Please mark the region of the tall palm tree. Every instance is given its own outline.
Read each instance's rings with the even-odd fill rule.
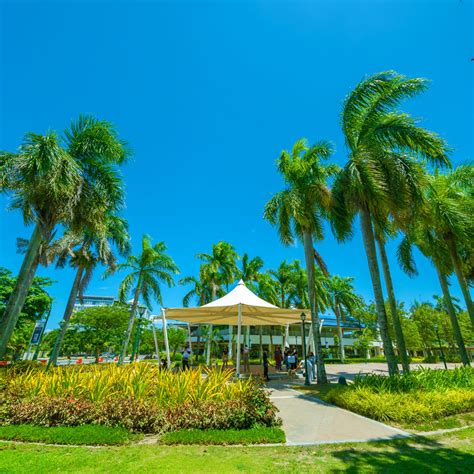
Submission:
[[[460,247],[472,248],[472,237],[474,233],[474,198],[472,187],[474,180],[474,167],[471,165],[461,166],[446,174],[442,174],[437,171],[430,177],[429,184],[426,188],[426,217],[448,251],[452,265],[461,289],[471,321],[474,327],[474,307],[465,275],[463,271],[460,255]]]
[[[349,237],[352,232],[352,223],[355,215],[359,214],[363,240],[373,287],[379,328],[390,375],[397,373],[398,368],[389,333],[374,238],[373,220],[377,213],[396,213],[405,209],[416,193],[421,193],[418,185],[421,174],[418,159],[426,160],[432,163],[448,164],[446,143],[435,134],[418,126],[416,121],[407,114],[395,109],[403,99],[412,97],[427,89],[427,80],[417,78],[410,79],[390,71],[376,74],[362,81],[350,94],[345,102],[342,113],[342,127],[349,153],[348,161],[334,183],[333,194],[335,203],[333,227],[338,238]]]
[[[280,264],[276,270],[268,270],[268,275],[272,277],[274,281],[272,288],[277,292],[277,303],[273,303],[282,308],[289,308],[292,302],[295,290],[294,286],[293,269],[292,264],[284,260]],[[265,283],[264,279],[260,278],[259,286]]]
[[[109,202],[108,198],[102,201],[102,207],[96,202],[90,213],[82,212],[87,200],[82,198],[96,187],[94,183],[101,181],[104,191],[101,196],[106,196],[107,189],[113,194],[116,188],[115,179],[110,183],[107,179],[109,168],[124,162],[128,155],[127,146],[117,135],[111,124],[85,115],[74,122],[61,139],[53,131],[43,135],[28,132],[17,153],[1,153],[0,164],[3,170],[0,174],[2,191],[8,192],[11,196],[10,209],[17,209],[21,211],[25,224],[33,224],[34,228],[14,289],[9,299],[3,318],[0,322],[0,359],[4,356],[7,344],[16,325],[28,291],[37,268],[42,247],[49,245],[59,223],[64,224],[75,230],[80,230],[84,224],[83,218],[92,224],[95,217],[100,216],[108,209]],[[4,180],[6,169],[8,176]]]
[[[448,277],[453,271],[449,254],[443,243],[432,229],[430,229],[422,219],[417,219],[415,224],[411,227],[401,242],[398,251],[398,259],[401,266],[408,275],[413,276],[418,274],[412,252],[412,246],[415,245],[426,258],[430,259],[436,270],[438,278],[443,295],[443,299],[446,311],[449,316],[454,337],[457,345],[461,360],[464,365],[470,365],[470,359],[466,350],[452,297],[449,290]]]
[[[325,282],[329,294],[330,304],[334,311],[336,318],[338,337],[340,342],[339,346],[341,362],[345,360],[345,354],[341,321],[345,320],[347,314],[352,314],[363,305],[363,300],[356,294],[352,283],[355,278],[349,277],[342,277],[335,275],[330,278],[327,278]]]
[[[280,301],[279,290],[277,287],[277,282],[272,277],[269,272],[265,272],[258,275],[256,294],[261,298],[270,303],[276,306],[280,306]]]
[[[200,279],[205,282],[211,289],[211,299],[215,300],[223,285],[227,288],[236,278],[239,273],[237,265],[237,261],[239,257],[233,246],[226,242],[221,241],[217,244],[213,245],[211,254],[201,253],[197,255],[198,259],[204,262],[201,266],[200,273]],[[209,366],[211,354],[211,345],[208,340],[206,354],[206,362]],[[212,334],[212,325],[210,325],[208,334]],[[229,334],[232,328],[229,325]]]
[[[211,295],[210,288],[203,283],[200,279],[193,276],[189,276],[183,278],[179,280],[179,285],[193,285],[191,289],[187,292],[183,298],[183,306],[188,307],[190,303],[193,298],[197,298],[199,305],[201,306],[211,301]]]
[[[245,283],[248,287],[255,291],[256,287],[255,283],[257,282],[260,272],[263,267],[264,263],[262,259],[258,256],[251,259],[246,252],[242,257],[242,267],[240,273],[240,277]]]
[[[164,283],[170,287],[174,286],[173,275],[178,274],[179,270],[172,258],[166,253],[167,248],[164,242],[159,242],[153,245],[150,236],[144,235],[141,242],[141,252],[137,255],[129,255],[126,259],[126,261],[106,270],[105,277],[115,272],[125,270],[129,272],[122,281],[119,288],[119,298],[123,303],[129,294],[133,292],[133,300],[131,305],[129,322],[125,336],[119,361],[120,365],[125,359],[129,343],[140,298],[142,298],[146,306],[151,310],[151,303],[154,298],[161,306],[162,302],[160,283]]]
[[[323,164],[332,154],[332,146],[327,142],[319,142],[309,148],[305,140],[297,140],[291,152],[283,151],[277,163],[278,170],[282,175],[287,186],[285,190],[278,193],[266,204],[264,216],[271,224],[277,226],[282,242],[286,245],[293,244],[295,235],[303,241],[308,279],[308,292],[314,343],[316,353],[318,370],[318,383],[327,383],[327,378],[324,363],[320,335],[319,318],[315,295],[315,273],[313,239],[319,240],[323,239],[323,220],[327,214],[331,200],[327,180],[339,170],[336,166]]]
[[[75,302],[77,298],[81,300],[96,267],[100,264],[113,268],[116,263],[116,258],[113,251],[112,245],[116,247],[119,254],[123,256],[130,251],[130,238],[128,232],[128,225],[125,219],[112,213],[105,214],[106,228],[102,233],[95,233],[86,228],[82,234],[66,233],[52,249],[52,255],[57,254],[58,258],[57,266],[61,268],[68,262],[76,269],[76,273],[61,324],[61,329],[58,334],[48,362],[48,367],[55,364],[73,312]]]

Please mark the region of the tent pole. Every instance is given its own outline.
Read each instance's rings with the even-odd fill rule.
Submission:
[[[190,357],[189,355],[191,365],[192,367],[192,343],[191,332],[191,328],[190,323],[187,324],[188,328],[188,342],[190,353]]]
[[[289,324],[287,323],[285,328],[284,345],[284,350],[287,347],[289,347],[289,341],[288,343],[289,335]]]
[[[162,312],[163,330],[165,346],[167,361],[167,366],[170,371],[171,368],[171,363],[169,346],[167,328],[167,324],[165,310],[166,309],[162,308]]]
[[[228,351],[228,360],[231,360],[232,358],[232,344],[233,330],[233,326],[231,325],[229,325],[229,332]]]
[[[154,341],[155,349],[159,365],[161,361],[160,356],[158,343],[157,338],[155,325],[153,319],[152,324],[152,329]]]
[[[241,340],[240,342],[241,336],[241,322],[242,317],[241,312],[241,305],[239,302],[238,307],[238,316],[237,337],[237,344],[236,365],[236,374],[237,378],[240,378],[240,371],[241,355],[240,350]]]

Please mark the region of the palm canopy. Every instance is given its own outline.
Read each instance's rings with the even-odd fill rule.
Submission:
[[[330,305],[334,307],[336,305],[341,308],[341,315],[344,319],[346,313],[353,315],[357,310],[363,306],[363,300],[355,291],[353,283],[354,279],[353,277],[342,277],[338,275],[335,275],[330,278],[326,279],[325,283],[329,296]]]
[[[215,298],[217,292],[222,285],[229,285],[238,277],[239,271],[236,263],[239,257],[233,246],[226,242],[221,241],[213,245],[211,254],[203,253],[197,254],[197,258],[204,262],[201,266],[200,271],[200,280],[207,282]]]
[[[252,282],[258,281],[259,274],[264,265],[263,260],[258,256],[251,259],[246,252],[242,257],[242,268],[240,272],[240,277],[246,284],[248,286],[252,287]]]
[[[187,292],[183,298],[183,307],[189,307],[190,303],[193,298],[197,298],[199,305],[202,306],[207,303],[211,301],[212,297],[212,293],[209,286],[202,282],[200,278],[197,278],[193,276],[189,276],[183,278],[179,280],[179,285],[192,285],[191,289]]]
[[[323,219],[330,206],[331,200],[330,190],[327,185],[327,180],[339,171],[337,165],[321,163],[330,157],[333,151],[331,146],[328,142],[322,141],[308,147],[306,140],[302,139],[296,142],[291,152],[283,151],[277,162],[277,166],[286,184],[286,189],[274,195],[272,199],[265,205],[264,216],[272,225],[277,226],[281,240],[286,245],[293,244],[295,235],[301,239],[304,231],[308,230],[317,241],[323,238]]]
[[[144,235],[142,238],[140,255],[129,255],[123,263],[116,265],[115,269],[106,271],[106,276],[113,271],[117,271],[128,270],[129,272],[120,285],[119,290],[119,300],[125,301],[132,289],[139,290],[144,302],[150,310],[152,306],[151,302],[154,298],[159,304],[163,303],[161,294],[160,283],[163,282],[169,287],[174,286],[174,282],[173,275],[178,274],[179,270],[172,258],[166,254],[167,247],[164,242],[159,242],[153,245],[150,236]]]
[[[427,89],[428,82],[424,79],[418,78],[411,79],[391,71],[374,74],[361,82],[352,92],[345,101],[342,114],[342,127],[349,152],[349,159],[334,184],[333,193],[336,204],[335,230],[338,236],[350,235],[352,218],[359,208],[363,206],[374,214],[400,211],[407,208],[407,203],[415,203],[422,198],[421,192],[424,176],[422,165],[419,160],[440,165],[449,165],[446,142],[436,134],[419,126],[417,121],[407,114],[397,110],[398,105],[405,99],[413,97]]]

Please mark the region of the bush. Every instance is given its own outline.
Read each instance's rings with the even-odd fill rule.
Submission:
[[[467,366],[452,370],[439,370],[423,369],[406,374],[388,377],[379,375],[358,376],[351,386],[330,390],[326,396],[326,400],[342,407],[363,415],[382,421],[391,421],[399,423],[429,422],[454,414],[468,412],[474,410],[474,369]]]

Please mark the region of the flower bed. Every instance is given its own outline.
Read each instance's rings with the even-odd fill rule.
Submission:
[[[110,366],[76,367],[56,368],[50,371],[36,369],[18,373],[13,371],[5,375],[1,395],[0,424],[28,424],[44,426],[75,426],[85,424],[98,424],[108,426],[121,426],[135,432],[160,433],[182,429],[246,429],[255,425],[274,426],[279,424],[276,411],[263,388],[254,380],[232,382],[232,371],[208,370],[203,378],[201,371],[188,371],[175,374],[161,370],[148,364],[134,364],[122,367]]]
[[[390,377],[378,375],[358,376],[352,385],[331,390],[325,395],[326,400],[337,405],[360,414],[381,421],[409,424],[434,421],[450,415],[474,411],[474,369],[467,367],[450,370],[437,370],[425,369],[414,371],[409,374]]]

